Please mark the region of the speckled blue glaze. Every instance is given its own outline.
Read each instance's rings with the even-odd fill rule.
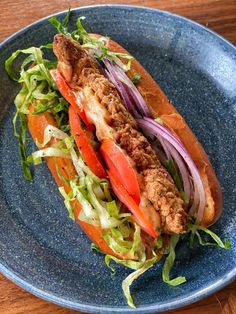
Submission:
[[[162,264],[156,265],[141,277],[132,287],[132,292],[138,308],[134,311],[128,307],[122,294],[121,281],[130,271],[119,266],[114,277],[103,263],[103,256],[90,251],[90,242],[77,225],[70,220],[50,173],[45,165],[36,168],[32,184],[23,180],[18,155],[17,141],[14,137],[11,122],[14,110],[13,101],[19,87],[9,79],[4,70],[4,61],[13,51],[34,45],[38,46],[50,42],[55,31],[46,18],[20,31],[0,45],[0,75],[1,79],[0,98],[0,269],[2,273],[19,285],[37,296],[66,307],[94,313],[126,313],[130,312],[143,313],[151,313],[180,307],[194,302],[218,290],[236,277],[236,253],[235,249],[236,227],[236,174],[235,165],[236,143],[236,50],[232,45],[212,32],[193,22],[166,12],[137,7],[110,5],[80,8],[73,12],[72,26],[78,16],[86,16],[85,26],[90,31],[110,36],[124,46],[141,62],[160,85],[191,127],[209,155],[222,186],[224,202],[224,211],[220,220],[212,229],[223,238],[229,238],[234,247],[227,251],[214,247],[208,248],[196,247],[190,251],[183,243],[178,248],[176,265],[173,270],[173,275],[185,275],[188,282],[178,287],[170,287],[162,282],[160,274]],[[62,17],[66,13],[61,13],[57,16]]]

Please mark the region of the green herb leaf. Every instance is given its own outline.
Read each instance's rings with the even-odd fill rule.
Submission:
[[[139,73],[135,73],[133,76],[132,80],[133,84],[137,85],[139,83],[141,76]]]
[[[189,199],[185,192],[184,191],[180,191],[180,195],[184,202],[184,204],[188,205],[189,203]]]
[[[179,170],[175,162],[171,159],[166,161],[165,162],[164,164],[166,168],[171,175],[180,193],[180,195],[186,205],[189,204],[189,199],[185,193],[183,189],[183,183],[181,175]]]
[[[166,167],[168,171],[171,175],[179,191],[183,191],[183,184],[181,176],[179,172],[178,168],[173,160],[170,159],[165,162],[165,167]]]
[[[159,117],[157,117],[153,120],[156,121],[158,124],[163,125],[164,125],[163,120]]]
[[[170,272],[173,266],[175,259],[175,249],[177,244],[179,240],[179,235],[173,234],[170,238],[170,249],[169,254],[166,259],[162,270],[162,277],[164,282],[170,285],[175,286],[179,285],[185,282],[186,282],[186,278],[181,276],[177,277],[173,279],[170,279]]]

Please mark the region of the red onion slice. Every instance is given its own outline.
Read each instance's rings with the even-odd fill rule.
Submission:
[[[187,165],[193,181],[194,195],[194,199],[192,207],[190,209],[190,214],[195,215],[197,220],[197,222],[201,222],[203,217],[205,206],[205,193],[202,181],[199,173],[191,157],[184,147],[182,143],[176,138],[171,134],[171,132],[156,122],[152,119],[144,117],[146,118],[136,120],[138,121],[139,126],[147,132],[147,131],[153,135],[158,137],[162,137],[165,141],[169,143],[173,146],[183,159]]]
[[[167,160],[171,160],[171,155],[168,148],[166,144],[169,144],[167,143],[160,137],[158,137],[159,140],[166,155],[167,159]]]
[[[159,140],[162,146],[167,159],[174,159],[180,171],[182,178],[184,187],[184,191],[189,199],[193,196],[193,202],[191,207],[189,213],[196,216],[197,222],[201,222],[204,212],[206,200],[205,199],[205,192],[201,178],[197,168],[191,157],[181,142],[167,129],[150,118],[151,114],[147,105],[141,94],[133,83],[119,66],[106,58],[102,58],[106,68],[106,75],[113,83],[117,88],[123,99],[128,111],[134,116],[142,129],[147,136],[156,136]],[[143,117],[143,119],[140,118],[140,113]]]
[[[146,103],[138,90],[133,83],[119,66],[113,62],[112,62],[106,58],[103,58],[103,61],[110,75],[114,78],[113,82],[121,94],[122,97],[125,103],[126,104],[131,101],[136,108],[136,110],[140,111],[141,116],[146,116],[150,117],[150,112],[148,107]],[[119,90],[123,89],[121,90],[126,92],[124,93],[123,93]]]
[[[149,109],[144,99],[137,88],[125,73],[117,64],[113,64],[115,72],[119,74],[119,75],[125,83],[129,88],[130,93],[136,105],[136,106],[140,111],[143,116],[147,117],[151,117],[151,114]]]
[[[120,94],[123,99],[124,102],[127,109],[135,118],[139,118],[141,117],[139,113],[137,112],[135,104],[134,105],[131,96],[130,98],[129,91],[126,85],[124,85],[117,75],[117,73],[113,70],[113,66],[112,66],[110,61],[106,58],[104,58],[103,61],[106,66],[107,69],[105,71],[108,78],[116,87]]]

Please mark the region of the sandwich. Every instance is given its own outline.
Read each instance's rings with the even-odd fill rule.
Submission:
[[[167,255],[162,272],[162,279],[168,284],[175,286],[186,282],[185,276],[170,278],[170,271],[174,263],[176,246],[180,238],[189,241],[192,247],[196,235],[201,245],[206,244],[201,234],[205,233],[213,239],[215,243],[208,243],[228,250],[230,243],[222,240],[207,228],[215,223],[220,216],[222,209],[222,198],[220,185],[207,155],[188,125],[145,69],[122,46],[108,38],[97,34],[88,34],[82,24],[83,17],[77,20],[77,29],[70,34],[66,27],[69,19],[70,11],[62,24],[55,16],[49,20],[58,30],[52,43],[37,48],[33,47],[15,52],[6,62],[6,69],[10,76],[23,86],[15,99],[16,111],[13,121],[15,134],[19,139],[20,155],[24,178],[32,180],[31,166],[41,164],[44,159],[58,185],[70,218],[78,224],[93,242],[92,247],[105,255],[105,263],[113,270],[112,261],[135,270],[121,284],[128,303],[131,307],[135,306],[130,291],[130,286],[135,279]],[[27,54],[20,71],[20,78],[13,70],[12,63],[20,53]],[[28,154],[26,144],[26,131],[27,127],[37,147],[35,152]],[[44,58],[44,50],[52,50],[55,57],[51,60]]]

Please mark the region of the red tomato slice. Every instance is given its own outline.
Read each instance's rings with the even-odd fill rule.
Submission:
[[[126,190],[130,196],[134,199],[137,204],[139,204],[141,196],[140,193],[140,188],[136,172],[130,163],[129,159],[120,147],[111,139],[104,139],[101,146],[100,151],[109,169],[110,173],[117,177],[117,178],[121,184]]]
[[[94,150],[87,136],[85,131],[82,129],[81,125],[81,121],[79,115],[74,109],[71,105],[69,108],[69,120],[72,133],[75,139],[76,144],[80,151],[84,160],[88,166],[93,172],[96,175],[101,178],[105,178],[107,175],[99,157]]]
[[[108,171],[108,175],[111,183],[112,188],[114,192],[118,198],[130,211],[133,215],[133,218],[142,229],[147,233],[154,238],[155,238],[159,235],[158,234],[149,218],[147,217],[136,203],[133,198],[129,195],[125,188],[120,183],[118,178],[113,175],[110,171]]]
[[[79,114],[80,117],[83,121],[89,130],[94,130],[94,126],[90,123],[88,121],[85,113],[82,107],[79,103],[76,96],[71,89],[67,84],[64,78],[60,72],[56,69],[53,69],[49,71],[53,79],[56,84],[58,89],[61,94],[73,107]]]

